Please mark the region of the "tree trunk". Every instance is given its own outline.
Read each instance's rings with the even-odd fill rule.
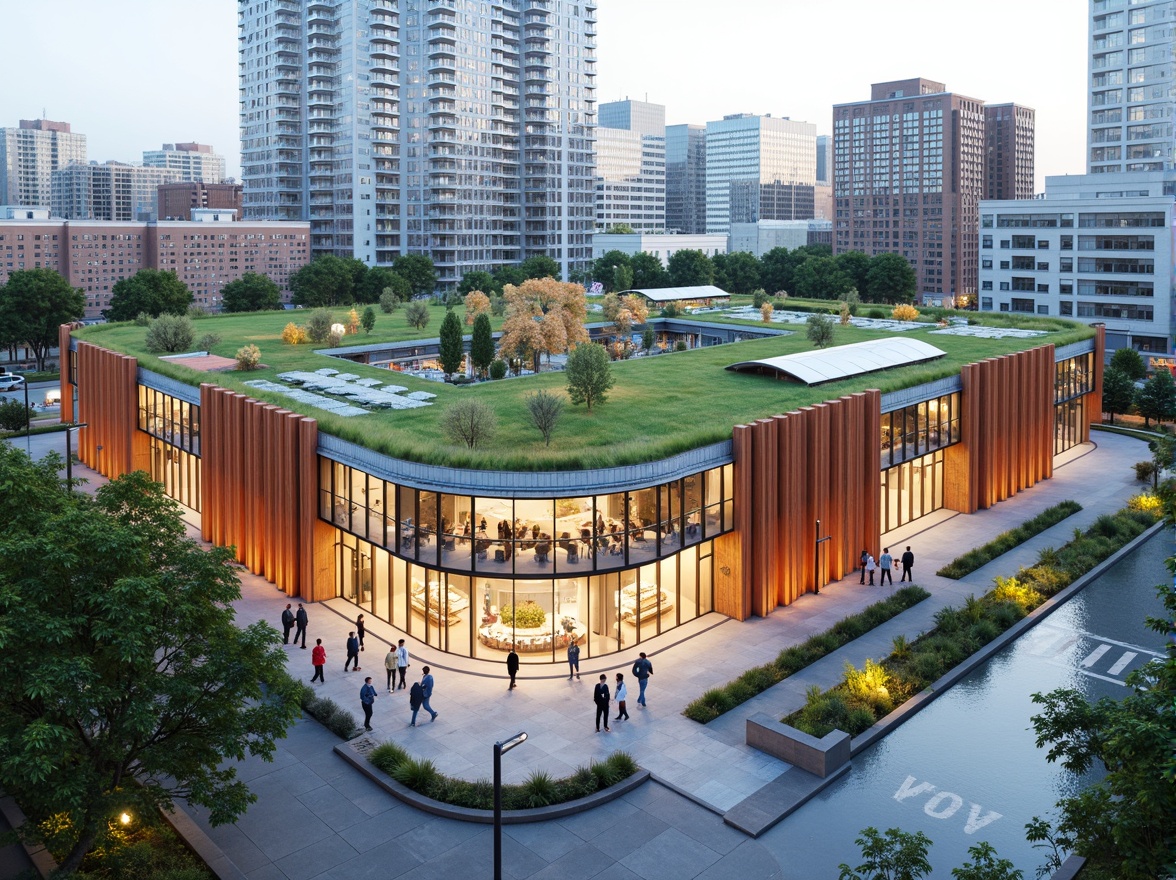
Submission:
[[[92,848],[95,842],[98,830],[96,824],[85,829],[64,861],[60,863],[59,870],[55,876],[68,876],[73,874],[79,869],[84,857]]]

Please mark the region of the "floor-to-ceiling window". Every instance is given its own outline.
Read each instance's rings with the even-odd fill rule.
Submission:
[[[882,414],[881,421],[881,529],[884,533],[941,508],[943,504],[944,449],[960,440],[960,402],[958,392],[935,398]]]
[[[1085,395],[1093,391],[1093,353],[1087,353],[1055,363],[1055,425],[1054,454],[1059,454],[1082,442],[1085,431],[1086,417]]]
[[[152,479],[163,484],[166,494],[184,506],[197,513],[201,511],[200,472],[200,407],[140,384],[139,389],[139,429],[150,435],[150,474]]]

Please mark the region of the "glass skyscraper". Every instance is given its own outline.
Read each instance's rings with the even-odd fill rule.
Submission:
[[[309,219],[314,252],[359,258],[370,265],[386,264],[405,252],[432,256],[443,286],[455,284],[465,273],[544,254],[558,261],[566,275],[589,264],[594,220],[594,83],[596,3],[546,0],[239,0],[242,157],[246,216],[252,219]]]

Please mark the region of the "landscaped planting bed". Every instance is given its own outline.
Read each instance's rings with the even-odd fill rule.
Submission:
[[[937,575],[954,579],[959,579],[1018,546],[1033,537],[1081,510],[1082,506],[1074,500],[1066,500],[1049,508],[1015,528],[1002,533],[991,541],[960,556],[936,572]]]
[[[861,671],[847,664],[846,676],[838,686],[823,692],[817,686],[809,690],[805,706],[781,721],[818,738],[836,729],[857,736],[1020,620],[1028,613],[1154,525],[1161,515],[1158,503],[1150,496],[1139,496],[1117,513],[1100,516],[1087,530],[1059,549],[1048,548],[1040,552],[1038,563],[1019,570],[1012,578],[995,578],[996,587],[979,599],[970,595],[962,608],[946,607],[936,614],[936,627],[909,644],[902,637],[895,639],[893,652],[879,664],[869,659]]]
[[[784,649],[773,662],[747,670],[738,678],[722,687],[710,689],[689,704],[683,712],[687,717],[704,724],[711,721],[862,635],[929,597],[929,593],[920,587],[912,585],[901,589],[886,599],[872,604],[859,613],[844,618],[825,632],[811,637],[801,644]]]

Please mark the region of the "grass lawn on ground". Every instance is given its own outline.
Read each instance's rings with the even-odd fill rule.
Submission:
[[[567,389],[564,373],[555,372],[466,386],[453,386],[318,355],[313,345],[289,346],[281,341],[281,331],[289,321],[306,322],[307,310],[206,317],[196,320],[196,339],[210,332],[222,337],[212,353],[232,358],[240,347],[251,343],[260,347],[263,370],[206,374],[147,353],[144,344],[146,328],[128,323],[91,326],[74,332],[78,338],[137,357],[143,367],[194,386],[209,381],[317,419],[321,430],[397,458],[456,467],[530,471],[592,468],[652,461],[730,438],[732,426],[867,389],[891,391],[956,374],[964,364],[1049,343],[1061,345],[1092,336],[1094,331],[1080,323],[1024,317],[1016,325],[1050,330],[1049,334],[1031,339],[983,339],[930,334],[936,327],[899,333],[835,326],[834,346],[897,335],[922,340],[948,352],[939,360],[811,387],[766,376],[728,372],[723,368],[735,362],[812,350],[803,325],[771,325],[794,334],[612,363],[615,388],[590,414],[583,405],[566,407],[548,448],[529,420],[525,396],[541,389],[562,394]],[[432,406],[343,418],[243,384],[250,379],[270,379],[289,370],[314,370],[329,367],[438,395]],[[439,426],[446,404],[472,398],[486,402],[497,414],[497,429],[491,441],[474,451],[450,443]],[[379,312],[374,332],[345,337],[344,345],[436,338],[445,308],[433,305],[431,321],[422,332],[409,328],[402,308],[390,315]],[[1007,326],[1006,316],[978,316],[983,323]],[[336,320],[344,320],[349,309],[334,309]],[[707,312],[699,320],[714,321],[722,315]],[[491,319],[497,331],[502,320]]]

